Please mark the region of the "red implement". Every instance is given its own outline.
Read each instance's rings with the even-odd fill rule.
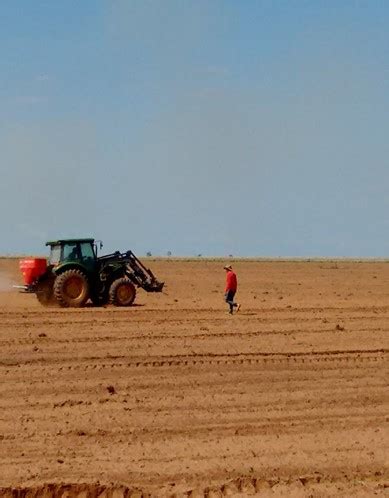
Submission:
[[[30,259],[24,259],[19,262],[19,267],[23,275],[24,284],[28,286],[33,284],[35,280],[45,272],[47,267],[47,262],[45,258],[32,258]]]

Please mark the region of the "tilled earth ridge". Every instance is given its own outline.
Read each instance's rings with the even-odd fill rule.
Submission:
[[[32,295],[23,295],[3,288],[0,298],[0,496],[69,496],[126,498],[133,496],[244,496],[258,493],[263,496],[358,496],[387,495],[389,478],[389,400],[388,381],[389,339],[389,267],[386,263],[312,262],[235,262],[243,311],[230,317],[223,299],[224,273],[220,261],[150,261],[157,276],[167,282],[167,294],[148,295],[140,290],[133,308],[44,309]],[[17,261],[0,259],[0,279],[18,284]]]

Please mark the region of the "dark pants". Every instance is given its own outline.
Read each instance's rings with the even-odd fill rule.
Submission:
[[[238,306],[237,303],[234,302],[234,298],[236,291],[232,290],[230,290],[225,293],[225,300],[227,304],[229,304],[231,315],[233,312],[233,308]]]

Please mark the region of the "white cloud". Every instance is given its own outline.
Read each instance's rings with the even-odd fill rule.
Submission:
[[[42,75],[38,75],[35,79],[36,79],[36,81],[40,82],[44,82],[49,80],[50,79],[48,75],[46,74],[40,74]]]

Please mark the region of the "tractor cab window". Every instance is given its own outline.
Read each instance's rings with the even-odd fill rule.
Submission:
[[[65,244],[63,248],[63,260],[67,260],[72,261],[79,259],[80,259],[79,250],[77,244]]]
[[[49,260],[49,265],[56,265],[60,262],[61,258],[61,246],[59,245],[53,245],[51,248],[51,250]]]
[[[92,244],[88,242],[85,242],[80,244],[81,256],[84,261],[91,261],[96,259]]]

